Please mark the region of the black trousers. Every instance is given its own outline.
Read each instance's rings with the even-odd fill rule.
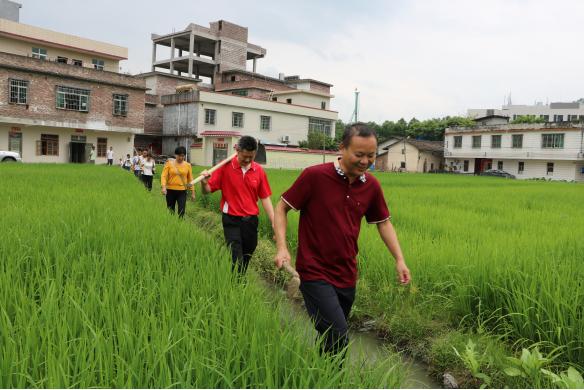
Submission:
[[[108,159],[107,161],[107,165],[112,166],[113,164],[113,159]]]
[[[223,213],[222,217],[222,221],[225,239],[227,244],[230,248],[232,256],[232,271],[236,268],[240,274],[245,274],[252,256],[257,246],[258,234],[258,216],[238,217]]]
[[[178,212],[180,218],[184,217],[185,209],[186,205],[187,191],[185,190],[175,190],[167,189],[166,200],[167,204],[167,208],[173,213],[175,213],[175,205],[178,204]]]
[[[143,182],[146,188],[150,191],[152,190],[153,176],[151,175],[144,175],[143,173],[142,178]]]
[[[323,344],[321,344],[321,352],[333,354],[337,354],[343,350],[348,344],[348,317],[355,298],[355,288],[338,288],[324,281],[302,281],[300,287],[308,314],[315,324],[315,328],[321,336],[324,335]]]

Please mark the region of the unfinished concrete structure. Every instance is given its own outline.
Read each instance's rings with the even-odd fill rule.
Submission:
[[[176,146],[191,146],[204,149],[194,151],[193,162],[201,164],[209,164],[224,156],[232,145],[231,138],[233,134],[254,136],[265,143],[292,146],[306,139],[309,131],[321,131],[334,138],[334,124],[338,116],[337,112],[330,110],[331,84],[311,79],[281,74],[276,78],[257,73],[257,59],[266,56],[266,49],[248,42],[248,29],[220,19],[207,28],[190,23],[185,30],[165,35],[152,34],[152,71],[141,75],[146,81],[146,86],[150,89],[146,101],[144,142],[155,142],[160,139],[162,154],[172,154]],[[170,48],[168,57],[164,59],[157,58],[160,46]],[[251,70],[246,66],[251,59]]]
[[[152,69],[153,73],[158,68],[168,69],[170,74],[185,75],[189,77],[209,77],[212,83],[220,72],[234,69],[246,71],[247,60],[253,60],[253,72],[256,72],[256,60],[265,56],[266,50],[257,45],[248,43],[248,29],[226,21],[222,20],[210,23],[210,29],[191,23],[182,31],[160,36],[152,33],[153,46],[152,51]],[[165,46],[170,48],[170,57],[165,59],[157,60],[157,46]]]

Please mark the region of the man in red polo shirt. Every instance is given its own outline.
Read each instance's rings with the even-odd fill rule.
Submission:
[[[381,237],[396,261],[396,267],[400,282],[406,285],[410,280],[410,273],[405,263],[395,231],[390,221],[390,216],[381,187],[376,178],[366,172],[375,159],[377,151],[377,140],[375,132],[364,124],[358,123],[348,126],[345,130],[340,148],[341,156],[335,163],[327,163],[307,168],[300,175],[290,189],[283,194],[275,212],[275,228],[277,251],[275,262],[278,268],[291,259],[286,242],[287,214],[290,210],[300,211],[296,267],[301,279],[300,289],[303,295],[306,308],[318,332],[325,335],[322,350],[328,353],[339,353],[348,344],[348,326],[347,321],[355,296],[357,269],[358,238],[363,215],[370,224],[376,224]]]
[[[206,170],[201,173],[207,176],[201,183],[203,195],[221,190],[222,194],[220,206],[222,211],[222,221],[225,239],[232,252],[232,265],[233,269],[237,268],[240,274],[245,274],[250,260],[257,246],[258,230],[258,218],[259,210],[257,202],[259,198],[272,225],[274,224],[274,211],[270,196],[271,192],[267,177],[261,166],[254,161],[258,146],[256,140],[250,136],[242,136],[236,146],[237,156],[210,176]]]

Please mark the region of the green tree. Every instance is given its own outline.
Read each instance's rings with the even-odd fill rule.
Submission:
[[[322,150],[323,148],[326,150],[338,150],[338,145],[333,138],[320,131],[309,131],[306,141],[299,141],[299,147],[311,149]]]
[[[510,122],[512,124],[519,124],[528,123],[526,124],[533,123],[545,123],[544,119],[538,116],[534,115],[520,115]]]

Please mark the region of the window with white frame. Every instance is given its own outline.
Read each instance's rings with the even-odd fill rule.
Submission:
[[[327,135],[327,136],[331,136],[332,122],[329,120],[314,118],[309,118],[309,124],[308,131],[311,132],[315,131],[323,133]]]
[[[77,88],[61,86],[57,86],[56,106],[58,109],[62,109],[78,111],[83,112],[88,112],[89,102],[89,97],[90,91],[88,90]]]
[[[82,67],[83,65],[83,61],[81,60],[76,59],[72,59],[72,63],[75,67],[76,66]]]
[[[46,60],[48,58],[47,54],[47,50],[43,48],[39,48],[33,47],[32,50],[32,57],[35,58]]]
[[[472,139],[472,147],[475,148],[481,148],[481,146],[482,136],[478,135],[480,136],[473,136]]]
[[[524,163],[523,161],[519,161],[518,164],[518,174],[522,174],[524,171]]]
[[[497,168],[499,170],[503,170],[503,161],[498,161]]]
[[[512,136],[512,148],[518,148],[516,149],[522,148],[523,140],[523,135],[521,134],[515,134],[513,135]]]
[[[565,134],[562,133],[558,134],[542,134],[542,148],[547,149],[562,149],[564,146],[564,135]]]
[[[244,125],[244,114],[239,112],[232,112],[232,127],[242,128]]]
[[[500,135],[492,135],[491,138],[491,148],[501,148],[501,140],[502,136]]]
[[[15,104],[27,104],[28,100],[28,86],[29,82],[25,80],[14,79],[10,79],[9,86],[9,102]]]
[[[96,59],[92,59],[92,62],[94,69],[100,70],[104,70],[104,60]]]
[[[205,124],[211,125],[215,125],[216,119],[216,110],[212,109],[205,109]]]
[[[113,97],[113,114],[116,116],[127,116],[128,110],[128,95],[124,94],[114,94]]]
[[[260,116],[260,130],[264,130],[268,131],[271,130],[271,116],[262,116],[264,115]]]
[[[462,136],[454,136],[454,148],[461,148],[462,146]]]

